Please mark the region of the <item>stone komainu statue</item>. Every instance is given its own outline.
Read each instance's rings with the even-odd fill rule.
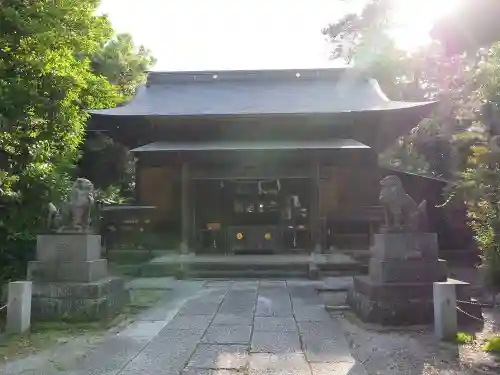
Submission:
[[[54,204],[50,203],[48,209],[49,213],[48,220],[48,229],[55,231],[87,231],[90,227],[90,215],[94,202],[94,186],[88,179],[78,178],[74,183],[71,191],[66,202],[63,203],[59,211]]]
[[[61,214],[58,208],[51,202],[48,205],[48,209],[47,228],[51,231],[56,231],[60,229],[62,225],[62,219]]]
[[[421,202],[418,206],[412,198],[406,193],[400,180],[397,176],[387,176],[380,182],[381,188],[379,199],[385,210],[385,224],[384,231],[389,232],[423,232],[427,230],[426,208],[427,204],[425,200]]]

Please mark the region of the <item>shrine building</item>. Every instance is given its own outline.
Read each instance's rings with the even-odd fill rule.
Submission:
[[[443,202],[444,181],[389,169],[378,164],[378,155],[430,115],[437,102],[409,102],[391,101],[384,94],[376,81],[353,67],[330,69],[174,72],[150,72],[146,83],[129,103],[117,108],[91,111],[90,129],[103,131],[129,148],[136,157],[136,205],[155,207],[152,226],[157,231],[176,231],[179,235],[182,250],[197,253],[253,254],[306,253],[315,250],[353,248],[368,249],[373,235],[383,220],[383,211],[378,201],[380,179],[387,175],[396,174],[415,201],[427,200],[431,229],[439,234],[442,247],[453,238],[453,223],[436,206]]]

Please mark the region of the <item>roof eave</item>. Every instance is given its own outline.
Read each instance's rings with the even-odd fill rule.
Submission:
[[[425,110],[425,116],[431,113],[439,102],[435,101],[431,102],[421,102],[417,103],[407,102],[393,102],[400,103],[401,107],[372,109],[346,111],[326,112],[290,112],[284,113],[280,112],[270,113],[260,113],[256,112],[248,113],[229,113],[191,114],[187,113],[181,114],[136,113],[134,114],[124,113],[120,109],[124,107],[118,107],[109,109],[95,110],[88,110],[87,112],[92,115],[111,117],[136,117],[191,118],[207,118],[232,117],[236,118],[241,117],[245,118],[252,117],[270,117],[274,116],[278,117],[295,116],[347,116],[361,114],[379,114],[403,111],[412,111],[421,109]]]
[[[130,150],[131,152],[136,153],[167,152],[167,153],[188,152],[227,152],[250,151],[254,152],[267,151],[288,151],[292,150],[296,151],[325,150],[343,150],[347,149],[370,150],[369,146],[353,139],[337,138],[333,138],[325,141],[246,141],[223,141],[201,142],[169,142],[163,141],[150,143],[146,145]]]

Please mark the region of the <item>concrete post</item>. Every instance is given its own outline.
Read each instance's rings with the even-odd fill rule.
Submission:
[[[456,289],[455,285],[447,282],[435,282],[433,285],[434,319],[435,335],[441,340],[445,340],[450,341],[455,340],[458,331],[457,324],[457,314]]]
[[[31,316],[32,283],[31,281],[30,281],[9,282],[8,291],[8,299],[6,332],[10,334],[20,334],[26,331],[30,328]]]

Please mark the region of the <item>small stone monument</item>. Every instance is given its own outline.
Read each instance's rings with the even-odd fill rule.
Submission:
[[[381,191],[379,199],[385,210],[385,224],[381,229],[379,234],[375,234],[368,275],[355,277],[353,285],[347,296],[348,302],[361,319],[370,322],[389,325],[408,325],[433,323],[433,282],[448,282],[456,285],[457,299],[470,300],[468,284],[447,278],[447,269],[445,261],[438,259],[438,241],[436,233],[428,233],[425,200],[419,206],[405,191],[401,182],[397,176],[387,176],[381,182]],[[481,316],[481,311],[471,311],[478,306],[469,305],[466,310],[476,316]]]
[[[34,318],[40,320],[64,319],[77,320],[98,320],[112,317],[120,311],[130,298],[124,287],[124,281],[120,278],[107,276],[107,260],[101,258],[101,236],[92,233],[90,217],[94,202],[93,185],[88,179],[78,178],[75,182],[67,200],[59,210],[53,203],[49,204],[48,226],[50,233],[37,236],[36,260],[28,263],[28,280],[33,281],[32,313]]]

